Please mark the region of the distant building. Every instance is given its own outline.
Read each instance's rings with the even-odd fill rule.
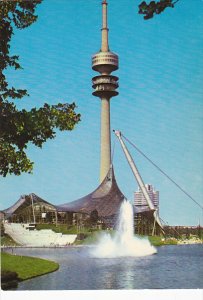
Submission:
[[[134,203],[135,207],[143,209],[148,207],[147,201],[146,200],[140,188],[137,189],[139,190],[134,193]],[[156,209],[159,210],[159,191],[156,191],[154,187],[150,184],[145,184],[145,186],[149,195],[149,196],[153,203]]]
[[[135,221],[135,232],[138,234],[145,235],[149,235],[153,234],[158,235],[161,233],[159,227],[157,226],[154,227],[155,223],[154,222],[154,216],[153,212],[147,203],[147,202],[140,188],[134,194],[134,201]],[[146,189],[153,204],[158,213],[159,213],[159,191],[156,191],[154,187],[150,184],[145,184]]]

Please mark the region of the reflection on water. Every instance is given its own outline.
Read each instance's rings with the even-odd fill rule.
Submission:
[[[36,256],[57,261],[61,265],[58,271],[22,282],[19,285],[18,290],[74,290],[117,289],[178,289],[183,288],[188,289],[203,288],[203,262],[202,258],[203,254],[203,245],[182,245],[180,246],[169,246],[159,247],[156,255],[141,257],[99,258],[101,259],[94,258],[89,255],[89,250],[87,247],[52,249],[15,249],[14,253],[30,256]]]

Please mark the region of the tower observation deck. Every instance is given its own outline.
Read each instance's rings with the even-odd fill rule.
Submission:
[[[107,23],[107,0],[102,0],[102,26],[101,33],[102,31],[101,44],[101,50],[97,53],[92,56],[92,69],[100,73],[101,74],[92,78],[92,86],[94,90],[92,94],[100,98],[101,100],[101,147],[100,170],[100,183],[105,178],[110,168],[111,164],[111,146],[110,123],[110,101],[111,97],[119,95],[117,89],[119,85],[118,82],[118,77],[110,74],[118,69],[118,56],[114,53],[109,50],[108,35],[109,30]]]

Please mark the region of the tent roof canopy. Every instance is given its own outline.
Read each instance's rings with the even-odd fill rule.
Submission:
[[[113,166],[111,166],[107,175],[101,184],[91,193],[79,199],[69,203],[67,203],[57,206],[57,211],[64,211],[77,212],[86,213],[90,214],[92,210],[97,210],[100,217],[107,217],[118,213],[121,204],[125,197],[120,190],[116,182],[114,173]]]
[[[8,215],[9,214],[13,214],[18,212],[18,211],[23,209],[31,205],[32,203],[32,198],[33,200],[33,204],[40,203],[44,203],[44,205],[47,205],[53,207],[53,210],[56,210],[55,206],[39,197],[33,193],[32,193],[28,195],[22,195],[18,201],[10,207],[4,210],[3,212]]]

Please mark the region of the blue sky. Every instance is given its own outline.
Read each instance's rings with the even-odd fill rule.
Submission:
[[[122,131],[124,135],[134,143],[202,205],[203,191],[203,86],[203,38],[202,34],[203,22],[202,14],[203,0],[180,0],[174,9],[170,9],[148,21],[144,21],[142,16],[137,14],[138,0],[109,0],[108,10],[109,14],[109,33],[111,50],[119,55],[120,67],[114,74],[119,77],[119,95],[111,100],[111,127]],[[101,0],[44,0],[38,8],[38,21],[29,28],[16,31],[11,44],[11,53],[19,55],[21,63],[24,69],[20,71],[8,70],[7,75],[11,85],[21,88],[26,88],[31,96],[15,102],[19,108],[41,107],[45,101],[51,104],[62,102],[71,102],[75,101],[83,119],[73,132],[58,132],[56,139],[49,141],[40,149],[31,145],[27,155],[35,162],[33,175],[25,174],[18,176],[9,176],[1,179],[1,200],[0,209],[5,209],[18,200],[21,195],[33,192],[53,204],[60,204],[72,201],[93,191],[99,185],[100,145],[100,100],[92,95],[91,78],[98,74],[91,69],[91,55],[100,50],[101,8]],[[160,193],[160,214],[162,219],[172,225],[197,225],[200,221],[203,226],[203,214],[201,209],[197,206],[162,175],[130,146],[128,147],[145,182],[153,184]],[[112,133],[112,148],[115,143],[114,162],[115,174],[119,187],[129,200],[133,200],[133,192],[137,190],[137,184],[116,138]]]

